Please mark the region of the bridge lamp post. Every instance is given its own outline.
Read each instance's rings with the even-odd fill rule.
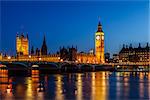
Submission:
[[[29,62],[31,58],[31,55],[27,56],[29,57]]]
[[[57,61],[60,61],[60,57],[56,58],[59,60]]]
[[[31,55],[29,55],[29,58],[31,58]]]
[[[39,62],[40,61],[43,59],[39,58]]]
[[[74,61],[77,63],[78,63],[78,60]]]
[[[63,62],[63,59],[60,59],[61,62]]]

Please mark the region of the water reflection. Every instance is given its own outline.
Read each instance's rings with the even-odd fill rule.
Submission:
[[[123,76],[123,86],[124,92],[123,90],[124,96],[123,94],[124,99],[128,99],[129,95],[130,86],[129,83],[129,77],[127,75],[129,74],[125,74],[125,76]]]
[[[62,80],[63,82],[62,77],[61,75],[56,75],[56,82],[55,80],[56,87],[55,94],[56,96],[56,100],[64,100],[64,96],[63,93],[64,91],[62,87],[63,83]]]
[[[82,81],[82,74],[80,73],[78,74],[77,74],[76,78],[77,76],[77,80],[76,84],[77,90],[74,91],[77,97],[77,100],[82,100],[82,86],[83,88]]]
[[[95,91],[96,95],[95,93],[95,99],[98,100],[106,100],[107,98],[107,88],[108,90],[107,81],[107,77],[106,72],[99,72],[101,73],[96,73],[96,81],[95,88],[96,86]],[[106,75],[106,76],[105,77],[105,75]]]
[[[149,96],[150,92],[150,73],[146,76],[148,76],[148,89],[147,87],[148,91],[148,98],[150,98],[150,94]]]
[[[6,93],[6,89],[9,83],[8,72],[7,70],[0,70],[0,94],[4,93],[5,91]]]
[[[37,70],[33,70],[32,73],[31,77],[13,77],[8,75],[8,71],[6,70],[0,70],[0,95],[3,99],[7,100],[24,99],[29,100],[33,99],[38,100],[48,99],[60,100],[64,100],[68,99],[75,100],[89,99],[94,100],[101,100],[114,99],[119,100],[123,98],[124,99],[134,99],[138,100],[143,99],[150,99],[150,73],[144,73],[140,72],[136,73],[122,72],[113,73],[109,72],[102,72],[80,73],[76,73],[68,74],[70,73],[62,74],[58,74],[40,75],[40,72]]]
[[[0,70],[0,96],[3,98],[5,94],[5,98],[8,100],[10,100],[11,99],[13,95],[12,94],[13,91],[12,86],[12,79],[8,77],[8,70]]]
[[[91,89],[92,87],[91,92],[91,99],[94,100],[95,100],[95,80],[96,76],[95,73],[90,74],[92,75],[91,84]]]

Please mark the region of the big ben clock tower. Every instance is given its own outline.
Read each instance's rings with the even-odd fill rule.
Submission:
[[[98,24],[98,29],[96,33],[95,34],[95,55],[98,63],[104,63],[105,59],[104,61],[104,33],[102,29],[102,24],[101,26],[100,20]]]

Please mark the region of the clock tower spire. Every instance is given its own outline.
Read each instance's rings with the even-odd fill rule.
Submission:
[[[98,27],[97,32],[104,32],[102,30],[102,26],[100,20],[98,23]]]
[[[98,28],[96,33],[95,34],[95,55],[98,63],[104,63],[105,59],[104,61],[104,33],[102,29],[102,26],[99,20],[98,24]]]

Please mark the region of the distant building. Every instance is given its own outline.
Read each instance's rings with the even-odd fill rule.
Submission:
[[[16,51],[18,56],[24,55],[28,55],[29,53],[29,44],[28,35],[27,33],[26,38],[23,33],[19,36],[17,32],[16,41]]]
[[[94,54],[94,49],[90,49],[89,53],[92,54]]]
[[[77,57],[77,48],[75,48],[72,46],[71,48],[67,47],[69,48],[62,47],[64,48],[60,48],[60,53],[59,51],[60,56],[60,60],[61,59],[69,61],[76,61]]]
[[[147,45],[145,47],[141,47],[140,42],[139,45],[137,48],[133,48],[131,44],[130,44],[129,48],[127,45],[126,48],[124,44],[123,47],[119,53],[119,60],[122,62],[149,62],[150,60],[150,48],[147,42]]]
[[[17,33],[16,42],[16,47],[17,55],[20,55],[16,57],[18,61],[26,61],[27,59],[29,60],[36,61],[52,61],[56,62],[53,60],[60,61],[72,61],[82,63],[95,63],[100,64],[105,62],[104,47],[104,32],[103,32],[101,23],[99,21],[98,26],[98,27],[94,37],[95,43],[95,48],[90,50],[88,53],[82,52],[77,52],[77,48],[72,47],[70,48],[60,48],[60,50],[56,53],[58,54],[47,54],[48,52],[45,35],[44,37],[42,45],[40,49],[38,48],[35,49],[35,51],[33,45],[30,51],[30,56],[29,53],[29,43],[28,34],[26,37],[22,34],[20,37]],[[24,56],[19,56],[22,55]]]
[[[68,55],[69,53],[67,49],[63,47],[62,49],[60,46],[60,53],[59,51],[60,55],[60,59],[67,60],[68,60]]]
[[[47,55],[47,47],[46,43],[45,34],[44,36],[43,43],[41,49],[41,55]]]
[[[36,50],[36,56],[40,56],[40,51],[37,47]]]
[[[1,52],[0,55],[0,61],[1,61],[3,56]]]
[[[31,51],[31,55],[34,55],[34,47],[32,45]]]
[[[69,47],[69,56],[68,54],[69,58],[69,61],[76,61],[77,57],[77,48],[74,48],[73,45],[70,49]]]
[[[113,61],[114,63],[118,63],[119,61],[119,54],[113,54]]]
[[[93,54],[81,52],[79,53],[77,53],[77,61],[80,63],[98,63],[98,62],[95,55]]]
[[[108,63],[110,62],[110,53],[106,52],[108,53],[105,53],[105,62]]]

